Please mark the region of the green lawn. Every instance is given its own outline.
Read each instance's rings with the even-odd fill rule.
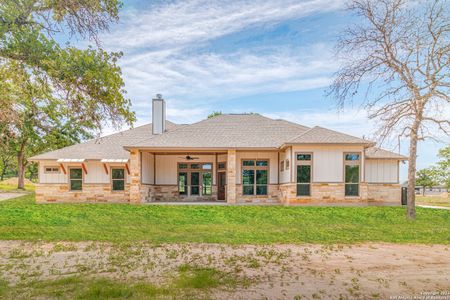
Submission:
[[[405,209],[401,207],[298,207],[270,206],[174,206],[107,204],[35,204],[33,194],[16,199],[0,202],[0,240],[42,240],[57,241],[61,240],[78,241],[88,240],[103,241],[148,241],[154,243],[173,243],[196,242],[242,244],[287,243],[351,243],[371,241],[378,242],[421,243],[450,243],[450,210],[442,210],[417,208],[417,221],[408,221],[405,217]]]
[[[450,198],[443,198],[439,196],[416,196],[416,203],[422,205],[440,206],[445,207],[450,207]]]
[[[35,186],[26,184],[25,186],[25,190],[17,189],[17,185],[5,184],[0,182],[0,192],[4,191],[5,192],[20,192],[33,191],[35,190]]]

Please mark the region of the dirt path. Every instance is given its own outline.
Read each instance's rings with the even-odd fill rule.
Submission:
[[[8,200],[11,199],[27,195],[29,193],[12,192],[4,192],[0,191],[0,201]]]
[[[228,299],[331,299],[387,299],[398,296],[420,296],[424,292],[450,291],[450,246],[440,245],[429,246],[425,245],[374,244],[354,245],[332,245],[328,246],[312,245],[231,246],[210,244],[194,244],[154,246],[146,244],[120,245],[93,242],[69,243],[29,243],[14,241],[0,241],[0,271],[3,279],[12,285],[30,280],[55,279],[67,276],[80,275],[97,277],[101,276],[124,281],[137,280],[149,282],[159,285],[164,285],[172,274],[176,273],[180,266],[186,264],[213,268],[229,273],[247,283],[232,290],[216,288],[208,292],[211,298]]]

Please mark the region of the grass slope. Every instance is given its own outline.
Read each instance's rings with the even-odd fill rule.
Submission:
[[[157,206],[113,204],[55,204],[41,205],[35,204],[33,194],[12,200],[0,202],[0,240],[44,240],[55,241],[60,240],[81,241],[85,240],[118,242],[123,241],[148,241],[154,243],[174,243],[195,242],[241,244],[290,243],[350,243],[371,241],[382,242],[415,243],[434,243],[445,244],[450,243],[450,211],[417,208],[417,221],[408,221],[405,217],[405,209],[400,207],[294,207],[272,206]]]

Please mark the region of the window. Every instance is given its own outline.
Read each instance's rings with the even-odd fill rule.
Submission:
[[[212,193],[212,173],[210,172],[204,172],[202,175],[202,195],[211,195]]]
[[[285,160],[281,161],[280,166],[281,171],[283,172],[284,170],[284,161]]]
[[[122,168],[113,168],[111,169],[112,185],[112,190],[115,191],[124,191],[125,187],[125,170]]]
[[[213,163],[178,163],[178,185],[179,195],[190,196],[212,195],[212,173]]]
[[[44,172],[48,174],[56,174],[60,173],[60,171],[59,167],[55,166],[57,167],[50,166],[52,167],[45,167]]]
[[[269,165],[268,160],[243,160],[242,165],[242,175],[243,195],[267,195],[268,191],[268,167]]]
[[[302,154],[297,154],[297,160],[300,161],[311,161],[311,159],[312,155],[310,154],[300,153]]]
[[[225,162],[222,162],[218,163],[218,168],[219,170],[223,170],[226,169],[226,163]]]
[[[83,179],[82,170],[81,168],[70,168],[69,172],[70,190],[73,191],[81,191],[82,189],[82,183]]]
[[[289,159],[286,159],[285,165],[285,169],[288,170],[289,170],[290,164],[290,163]]]
[[[188,193],[188,186],[187,182],[188,182],[187,172],[179,172],[178,181],[179,194],[182,195],[187,195]]]
[[[311,190],[311,170],[312,154],[302,153],[296,154],[297,160],[296,164],[297,170],[296,168],[297,176],[296,174],[297,180],[296,178],[297,184],[297,196],[310,196]]]
[[[344,158],[345,186],[345,196],[358,196],[359,194],[360,167],[360,153],[345,153]]]

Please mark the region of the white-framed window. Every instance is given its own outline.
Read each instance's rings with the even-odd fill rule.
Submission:
[[[180,195],[191,196],[208,196],[212,195],[212,182],[213,178],[212,174],[213,168],[213,163],[178,163],[178,189]]]
[[[114,167],[112,169],[111,167],[111,172],[112,190],[115,191],[124,191],[125,189],[125,170],[124,168]]]
[[[242,175],[243,195],[268,195],[268,187],[269,165],[269,160],[264,159],[258,160],[248,159],[242,160]]]
[[[360,169],[360,153],[344,153],[344,167],[345,189],[345,196],[359,196]]]
[[[69,178],[70,190],[73,191],[80,191],[82,190],[83,182],[83,172],[82,168],[70,168],[69,171]]]
[[[49,174],[59,174],[60,172],[60,168],[57,166],[48,166],[44,167],[44,173]]]
[[[310,196],[311,192],[312,165],[312,153],[296,153],[296,172],[297,192],[297,196]]]

